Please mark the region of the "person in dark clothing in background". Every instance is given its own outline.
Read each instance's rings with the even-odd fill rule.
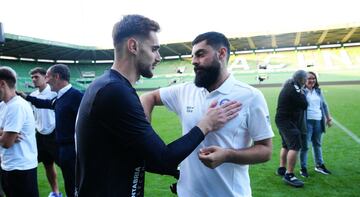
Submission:
[[[55,115],[54,110],[50,109],[38,109],[34,106],[33,109],[35,120],[36,138],[38,153],[38,163],[43,162],[47,178],[51,188],[51,191],[48,197],[63,197],[58,187],[57,174],[55,166],[55,163],[58,164],[58,147],[55,138]],[[29,73],[31,77],[33,84],[37,89],[29,95],[36,97],[40,99],[52,99],[58,95],[55,92],[51,91],[49,86],[46,81],[46,70],[40,67],[36,67],[31,69]]]
[[[159,23],[140,15],[127,15],[119,22],[115,24],[113,31],[114,55],[115,59],[111,68],[93,82],[88,88],[80,105],[76,129],[76,147],[77,151],[76,166],[76,196],[85,197],[144,196],[144,182],[145,170],[161,174],[176,175],[178,164],[196,148],[208,132],[216,130],[221,127],[228,121],[237,116],[240,106],[239,102],[229,102],[216,108],[216,102],[212,103],[203,119],[198,122],[196,126],[191,129],[188,134],[171,143],[167,146],[154,131],[146,117],[138,96],[133,86],[140,76],[151,78],[153,75],[152,71],[160,59],[158,38],[156,34],[159,30]]]
[[[78,110],[83,94],[78,90],[72,87],[70,83],[70,71],[67,65],[61,64],[55,64],[48,69],[46,75],[47,83],[50,85],[51,91],[57,92],[57,97],[45,100],[30,96],[25,96],[26,100],[32,103],[36,108],[42,108],[53,109],[55,112],[55,131],[56,141],[59,147],[59,164],[63,175],[66,193],[67,197],[74,197],[75,181],[75,159],[76,155],[75,150],[75,141],[74,137],[75,133],[75,123]]]
[[[294,187],[301,187],[305,184],[301,180],[297,179],[294,173],[294,166],[295,168],[298,153],[301,147],[301,134],[303,129],[305,129],[303,114],[304,111],[307,107],[307,103],[306,98],[304,94],[304,86],[306,82],[307,78],[307,72],[303,70],[299,70],[294,73],[292,78],[286,81],[279,95],[278,100],[277,110],[275,120],[277,126],[282,140],[282,147],[280,153],[280,166],[277,170],[277,174],[283,177],[283,181]]]

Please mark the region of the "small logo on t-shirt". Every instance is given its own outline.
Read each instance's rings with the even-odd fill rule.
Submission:
[[[193,106],[187,106],[186,108],[186,112],[191,113],[193,112],[194,108]]]
[[[220,106],[224,104],[226,104],[224,103],[231,101],[229,99],[225,98],[226,99],[222,99],[219,104]]]

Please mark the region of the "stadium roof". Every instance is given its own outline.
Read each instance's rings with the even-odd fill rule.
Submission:
[[[88,47],[51,41],[23,36],[21,36],[10,34],[5,34],[6,42],[0,46],[0,56],[8,56],[18,58],[29,58],[37,60],[41,59],[50,60],[72,60],[76,61],[81,60],[113,60],[113,49],[100,49],[93,47]],[[242,51],[269,49],[275,49],[291,47],[314,46],[337,44],[338,47],[346,43],[353,43],[360,42],[360,27],[353,27],[349,28],[340,28],[334,29],[287,33],[274,35],[258,35],[247,37],[230,38],[231,52]],[[161,44],[160,53],[162,57],[178,57],[184,55],[190,55],[192,46],[190,41],[188,42]]]

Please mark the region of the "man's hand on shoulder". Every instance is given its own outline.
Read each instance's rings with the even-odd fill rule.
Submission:
[[[20,96],[25,99],[26,99],[27,95],[28,94],[26,94],[22,91],[20,91],[16,90],[16,94],[19,96]]]

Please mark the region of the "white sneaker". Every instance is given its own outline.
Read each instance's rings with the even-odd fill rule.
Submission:
[[[62,197],[62,195],[60,191],[58,195],[56,192],[50,192],[49,196],[47,197]]]

